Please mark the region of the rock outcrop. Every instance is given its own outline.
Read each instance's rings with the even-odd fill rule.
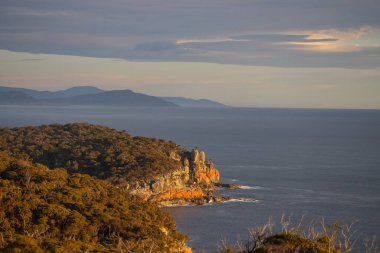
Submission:
[[[206,160],[205,152],[194,149],[190,151],[171,152],[169,156],[173,160],[177,161],[179,165],[178,169],[164,175],[157,176],[153,179],[149,181],[128,186],[128,190],[135,194],[140,196],[149,201],[154,202],[160,205],[167,205],[191,203],[201,204],[213,201],[213,197],[214,183],[219,182],[219,171],[215,168],[214,163],[210,160]]]

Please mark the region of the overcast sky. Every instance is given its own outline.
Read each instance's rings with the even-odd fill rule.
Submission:
[[[80,0],[55,1],[51,0],[2,0],[0,4],[0,85],[29,87],[39,89],[56,90],[78,85],[95,85],[104,89],[129,89],[154,95],[165,95],[215,99],[230,105],[243,106],[373,108],[380,108],[380,0],[194,0],[190,1],[172,0]]]

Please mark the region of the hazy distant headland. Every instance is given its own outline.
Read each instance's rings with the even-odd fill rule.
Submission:
[[[181,97],[158,97],[134,92],[131,90],[102,90],[96,87],[90,86],[78,86],[63,90],[53,92],[51,91],[40,91],[31,89],[0,86],[0,104],[7,105],[87,105],[110,106],[148,107],[226,107],[225,105],[218,102],[206,99],[193,99]]]

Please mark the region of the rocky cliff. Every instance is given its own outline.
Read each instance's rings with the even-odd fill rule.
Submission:
[[[219,182],[219,171],[215,168],[214,163],[210,160],[206,160],[205,152],[194,148],[191,152],[187,151],[174,151],[170,153],[170,158],[178,162],[178,169],[174,170],[167,174],[157,176],[153,179],[142,183],[130,184],[125,187],[133,193],[149,201],[154,202],[160,205],[167,205],[191,203],[201,204],[213,201],[214,182],[215,183]]]

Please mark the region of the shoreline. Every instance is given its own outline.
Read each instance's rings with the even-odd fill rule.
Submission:
[[[210,202],[203,204],[195,204],[191,203],[181,204],[161,205],[158,206],[161,208],[165,208],[184,207],[190,207],[207,206],[220,204],[231,203],[238,203],[236,202],[243,203],[258,203],[259,201],[258,199],[250,198],[236,198],[232,197],[225,200],[218,202]]]
[[[207,196],[200,198],[196,198],[191,200],[181,199],[181,198],[164,201],[156,204],[161,208],[164,207],[183,207],[204,206],[216,204],[242,202],[251,203],[258,202],[258,200],[254,198],[245,198],[229,196],[215,196],[212,194],[211,196]],[[233,191],[234,190],[240,190],[257,189],[252,186],[247,186],[238,184],[218,183],[214,183],[214,187],[218,190],[224,189]]]

